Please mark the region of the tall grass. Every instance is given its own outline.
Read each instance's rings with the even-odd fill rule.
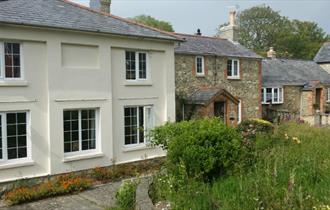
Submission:
[[[231,176],[221,177],[209,183],[205,183],[188,180],[182,190],[173,190],[167,193],[167,199],[172,202],[173,209],[223,209],[227,210],[272,209],[330,209],[330,129],[324,128],[316,128],[303,124],[288,123],[277,127],[273,136],[258,136],[256,141],[255,150],[255,161],[250,168],[241,170]],[[166,187],[161,188],[166,191]]]

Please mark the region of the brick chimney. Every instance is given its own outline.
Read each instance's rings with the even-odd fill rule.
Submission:
[[[90,6],[91,8],[105,13],[109,13],[110,15],[110,10],[111,0],[90,0]]]
[[[274,51],[273,47],[270,47],[269,51],[267,53],[267,57],[270,58],[275,59],[276,57],[276,51]]]
[[[237,14],[236,10],[231,10],[229,13],[229,25],[221,27],[220,30],[219,37],[222,38],[230,40],[236,42],[238,41],[239,29],[236,23],[236,18]]]

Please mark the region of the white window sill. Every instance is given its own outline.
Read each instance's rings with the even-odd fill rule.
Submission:
[[[21,161],[16,161],[16,162],[1,164],[0,162],[0,170],[5,169],[16,168],[21,167],[32,166],[36,163],[34,161],[30,160],[23,160]]]
[[[151,86],[154,84],[150,81],[136,80],[138,81],[125,81],[124,85],[127,86]]]
[[[124,146],[123,148],[123,152],[129,152],[134,151],[145,150],[153,148],[151,147],[150,147],[146,144],[138,144],[140,145],[128,146]]]
[[[21,87],[28,86],[28,82],[24,80],[0,80],[0,87],[4,86],[5,87]]]
[[[268,104],[276,105],[283,104],[283,102],[276,102],[272,103],[261,103],[264,105],[270,105]]]
[[[240,77],[229,77],[228,75],[227,79],[234,80],[240,80]]]
[[[99,158],[104,156],[104,154],[102,153],[92,153],[88,154],[84,154],[71,156],[64,157],[63,162],[69,162],[82,160],[89,159]]]
[[[196,77],[204,78],[206,76],[203,74],[196,74]]]

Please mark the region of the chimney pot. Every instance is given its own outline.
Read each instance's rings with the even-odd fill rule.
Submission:
[[[275,52],[273,47],[270,47],[269,51],[267,52],[267,56],[268,58],[272,58],[272,59],[276,58],[276,50]]]
[[[196,35],[201,36],[202,34],[200,29],[197,29],[197,31]]]

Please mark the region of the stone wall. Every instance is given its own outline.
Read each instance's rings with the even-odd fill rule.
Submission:
[[[267,108],[269,108],[279,110],[287,111],[291,113],[300,113],[301,103],[301,93],[302,87],[300,86],[283,86],[283,103],[281,104],[274,104],[270,105],[266,104],[263,105],[263,116],[266,116]]]
[[[226,73],[227,65],[227,57],[208,56],[204,56],[205,72],[205,76],[196,76],[195,71],[195,55],[176,54],[175,57],[176,82],[177,108],[177,115],[179,119],[182,115],[182,103],[180,103],[180,99],[185,98],[193,92],[202,87],[219,87],[225,89],[235,97],[241,100],[242,106],[242,119],[251,118],[261,118],[261,61],[256,59],[246,59],[240,58],[240,80],[233,80],[227,79]]]

